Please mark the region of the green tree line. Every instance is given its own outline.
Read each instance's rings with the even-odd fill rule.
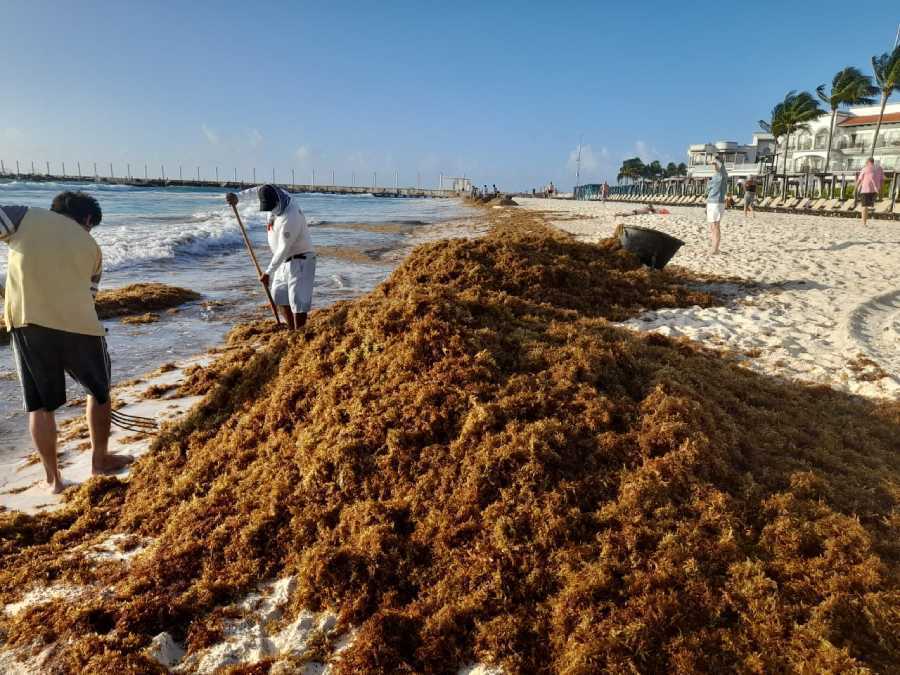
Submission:
[[[638,157],[634,157],[623,161],[617,176],[617,181],[627,180],[635,182],[641,179],[650,180],[656,180],[670,177],[687,175],[687,167],[685,163],[681,163],[677,165],[671,161],[664,168],[659,161],[655,160],[646,164]]]

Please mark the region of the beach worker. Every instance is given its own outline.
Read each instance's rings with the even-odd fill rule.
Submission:
[[[712,253],[718,255],[721,236],[720,225],[722,217],[725,211],[725,204],[728,185],[728,176],[723,163],[719,157],[713,157],[712,166],[714,173],[710,180],[707,199],[707,221],[709,225]]]
[[[755,179],[753,176],[749,176],[744,182],[744,215],[753,217],[754,211],[753,207],[754,207],[756,196],[757,187]]]
[[[297,200],[280,188],[267,184],[258,188],[259,211],[269,213],[266,223],[268,243],[272,252],[272,259],[260,279],[271,291],[274,301],[290,329],[295,330],[304,327],[311,307],[316,265],[316,258],[307,223]]]
[[[876,165],[873,158],[869,157],[865,166],[857,178],[856,185],[856,189],[859,196],[862,207],[862,224],[867,225],[869,207],[870,208],[874,207],[877,194],[880,192],[884,179],[884,173],[881,167]]]
[[[66,403],[66,372],[87,391],[87,419],[92,451],[92,471],[94,475],[117,472],[133,462],[132,456],[109,453],[108,448],[111,419],[110,382],[110,360],[105,339],[106,332],[96,313],[95,300],[102,271],[101,249],[90,233],[102,220],[102,210],[94,198],[84,192],[62,192],[54,198],[50,210],[21,206],[0,206],[0,240],[9,246],[4,305],[6,327],[9,332],[33,441],[44,467],[48,489],[57,495],[69,485],[62,479],[57,460],[57,434],[55,411]]]

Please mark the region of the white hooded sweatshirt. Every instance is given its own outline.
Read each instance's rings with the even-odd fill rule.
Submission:
[[[279,202],[275,209],[271,212],[267,220],[267,236],[269,245],[273,255],[266,271],[270,276],[289,258],[296,255],[314,252],[307,223],[298,203],[290,195],[280,188],[277,188]]]

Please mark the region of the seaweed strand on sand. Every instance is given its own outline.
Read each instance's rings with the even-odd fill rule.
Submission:
[[[114,591],[0,617],[0,630],[11,646],[56,642],[59,662],[72,671],[115,672],[155,667],[141,651],[164,630],[195,651],[218,639],[219,609],[266,580],[296,575],[292,610],[336,608],[344,625],[358,627],[355,640],[336,664],[337,672],[449,672],[476,658],[515,672],[682,672],[890,670],[900,663],[900,408],[752,373],[733,360],[688,341],[633,333],[610,324],[650,308],[712,304],[716,299],[685,286],[683,276],[646,270],[612,241],[582,244],[547,228],[534,213],[509,212],[490,215],[497,225],[483,240],[441,241],[420,247],[373,293],[313,314],[307,332],[292,336],[258,323],[234,331],[231,350],[185,385],[207,396],[179,426],[167,430],[135,468],[127,488],[89,482],[63,514],[30,518],[0,513],[0,602],[13,602],[38,581],[114,584]],[[58,559],[61,551],[112,529],[157,540],[151,551],[135,557],[129,571],[92,572]]]

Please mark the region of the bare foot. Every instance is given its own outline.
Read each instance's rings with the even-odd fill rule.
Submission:
[[[130,466],[134,461],[134,457],[130,455],[110,453],[106,455],[100,460],[95,459],[92,463],[92,475],[104,475],[116,473]]]
[[[60,478],[57,480],[52,482],[48,482],[47,488],[50,493],[54,495],[61,494],[67,489],[76,485],[77,484]]]

